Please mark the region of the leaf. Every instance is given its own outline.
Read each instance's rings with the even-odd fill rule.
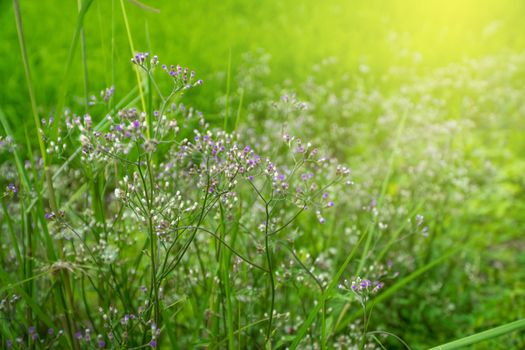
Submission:
[[[472,335],[463,338],[444,344],[432,348],[429,350],[446,350],[462,348],[466,346],[474,344],[507,334],[516,331],[520,330],[525,329],[525,319],[522,319],[500,326]]]

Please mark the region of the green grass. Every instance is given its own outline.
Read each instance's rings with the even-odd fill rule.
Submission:
[[[0,186],[2,190],[0,218],[0,301],[0,345],[21,336],[25,348],[37,348],[28,329],[34,325],[42,338],[49,327],[68,335],[57,340],[56,347],[81,349],[87,345],[75,340],[75,332],[89,328],[107,341],[110,324],[122,347],[127,347],[119,327],[124,312],[141,315],[129,333],[132,346],[147,345],[154,335],[148,320],[159,326],[161,348],[364,348],[365,342],[387,349],[422,348],[522,349],[525,345],[523,327],[525,286],[524,259],[525,199],[524,162],[525,5],[519,0],[405,1],[238,1],[175,1],[95,0],[30,2],[17,0],[0,2],[0,83]],[[214,158],[201,148],[177,163],[174,159],[182,142],[204,132],[208,129],[239,132],[238,142],[273,160],[289,179],[291,192],[282,198],[272,188],[270,175],[250,183],[244,174],[214,173]],[[145,140],[164,137],[153,153],[139,140],[128,153],[93,160],[78,136],[95,134],[65,127],[66,116],[91,114],[95,131],[108,132],[120,110],[132,107],[145,111]],[[162,62],[189,66],[205,84],[182,93],[162,73],[129,64],[134,52],[157,54]],[[352,168],[351,178],[333,183],[335,165],[316,165],[302,158],[297,149],[310,142],[327,156]],[[384,281],[385,288],[365,302],[348,288],[356,276]],[[320,202],[294,203],[294,191],[308,189],[299,176],[307,171],[315,172],[318,186],[310,194]],[[140,193],[131,203],[115,198],[115,189],[123,187],[124,176],[131,176]],[[178,206],[160,203],[164,195],[173,196],[179,189],[189,209],[177,219],[167,219]],[[170,139],[158,125],[154,110],[177,122],[180,132]],[[113,85],[116,93],[110,101],[90,106],[91,96]],[[206,123],[182,110],[171,110],[171,102],[201,109]],[[168,224],[171,239],[164,242],[156,232]],[[282,141],[284,130],[296,137],[288,148]],[[172,164],[174,173],[169,176],[161,172],[165,163]],[[10,136],[17,147],[2,151]],[[19,193],[11,193],[7,184],[16,184]],[[328,208],[326,200],[335,200],[334,208]],[[110,320],[102,321],[99,307]],[[21,301],[9,303],[15,293]],[[318,198],[326,190],[328,199]]]

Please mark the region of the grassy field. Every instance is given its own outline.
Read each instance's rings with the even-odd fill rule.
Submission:
[[[213,1],[59,0],[33,1],[0,1],[0,187],[2,191],[0,217],[0,347],[18,349],[131,349],[135,348],[278,349],[525,349],[525,40],[525,3],[517,0],[403,1]]]

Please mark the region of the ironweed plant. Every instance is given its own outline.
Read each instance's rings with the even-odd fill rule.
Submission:
[[[7,155],[1,181],[6,183],[3,198],[2,229],[10,233],[2,240],[3,286],[1,290],[2,346],[15,349],[49,348],[108,349],[205,346],[212,348],[258,347],[284,344],[304,316],[303,303],[292,294],[298,292],[305,298],[313,297],[303,286],[325,293],[331,276],[317,271],[311,255],[294,247],[295,239],[304,228],[304,223],[327,226],[338,201],[338,192],[351,183],[349,169],[321,153],[313,144],[288,134],[283,126],[278,131],[280,141],[264,145],[264,137],[255,140],[248,135],[227,132],[210,126],[203,113],[180,102],[184,93],[203,84],[187,67],[160,65],[158,56],[140,53],[130,59],[148,84],[146,111],[113,103],[114,88],[103,89],[99,98],[91,97],[88,114],[79,115],[67,110],[58,126],[53,118],[41,121],[40,135],[44,143],[46,162],[8,136],[1,138],[2,151]],[[171,88],[165,93],[158,79],[168,79]],[[293,108],[305,108],[286,98],[282,102]]]

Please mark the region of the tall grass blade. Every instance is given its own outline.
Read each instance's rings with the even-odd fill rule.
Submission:
[[[120,0],[120,4],[128,38],[128,42],[130,47],[131,55],[134,56],[136,52],[134,47],[133,40],[126,10],[124,0]],[[146,109],[146,104],[144,92],[143,90],[141,77],[138,68],[135,70],[137,82],[138,87],[141,100],[142,108],[145,112]],[[148,118],[152,118],[149,115]]]
[[[84,19],[90,7],[94,0],[84,0],[81,7],[77,17],[77,22],[74,34],[70,46],[67,58],[65,65],[64,77],[61,86],[61,90],[59,94],[59,98],[56,111],[55,120],[53,131],[55,134],[58,130],[58,127],[61,123],[62,114],[66,100],[68,84],[70,77],[71,69],[75,53],[82,30],[83,26]]]
[[[478,343],[513,332],[525,329],[525,319],[522,319],[500,326],[466,337],[444,344],[432,348],[429,350],[449,350],[463,348],[470,345]]]

